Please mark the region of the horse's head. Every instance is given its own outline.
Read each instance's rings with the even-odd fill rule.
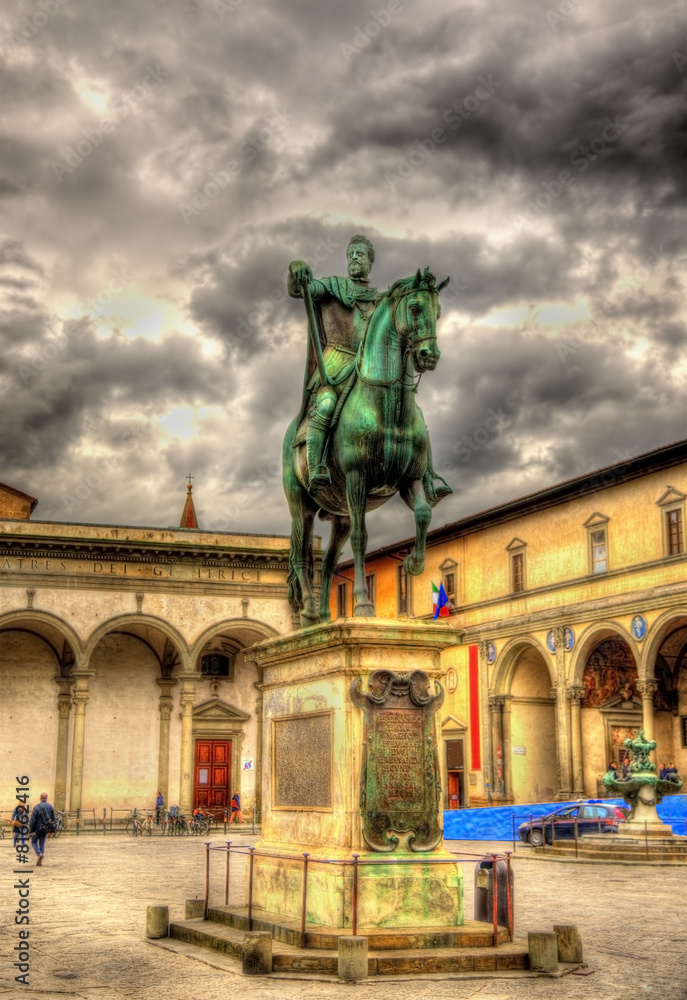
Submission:
[[[436,279],[427,267],[423,274],[419,268],[414,276],[401,280],[394,285],[392,295],[395,307],[395,327],[412,357],[415,370],[419,373],[435,370],[440,357],[436,336],[436,322],[441,313],[438,292],[449,283],[449,277],[436,286]]]

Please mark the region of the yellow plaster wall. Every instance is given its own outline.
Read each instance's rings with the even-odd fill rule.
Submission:
[[[47,791],[52,802],[54,790],[58,720],[57,698],[59,691],[54,679],[58,672],[55,658],[43,641],[34,636],[18,632],[0,633],[0,728],[2,753],[0,771],[0,786],[3,790],[1,810],[14,809],[16,777],[26,775],[30,778],[30,801],[32,805],[37,802],[42,791]]]

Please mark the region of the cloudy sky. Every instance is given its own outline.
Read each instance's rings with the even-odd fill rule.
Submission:
[[[304,306],[280,294],[289,260],[304,256],[318,275],[345,273],[345,248],[351,234],[365,232],[377,247],[373,281],[381,288],[421,266],[451,277],[439,326],[442,362],[422,380],[419,399],[430,428],[437,465],[456,492],[435,511],[434,525],[684,437],[686,402],[687,19],[683,2],[624,0],[476,0],[344,0],[19,0],[0,14],[0,290],[1,480],[39,498],[37,519],[158,525],[179,523],[187,471],[192,473],[201,526],[280,533],[289,531],[279,472],[281,436],[298,407],[305,345]],[[410,517],[397,499],[369,519],[371,547],[410,534]]]

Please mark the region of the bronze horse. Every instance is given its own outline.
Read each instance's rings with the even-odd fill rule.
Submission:
[[[345,399],[330,437],[328,459],[332,483],[311,496],[307,491],[308,473],[304,446],[293,447],[299,424],[298,417],[288,426],[283,445],[283,482],[292,520],[289,579],[289,600],[295,612],[300,611],[302,626],[328,621],[331,580],[342,549],[350,533],[355,566],[355,616],[374,616],[374,609],[367,591],[364,566],[367,543],[365,513],[382,505],[398,492],[415,515],[416,543],[403,562],[408,575],[418,575],[424,570],[426,537],[432,510],[422,483],[428,468],[429,439],[424,420],[416,404],[416,373],[435,370],[440,356],[436,335],[436,322],[440,314],[439,292],[448,282],[448,278],[437,287],[433,274],[418,270],[414,276],[396,281],[379,301],[369,319],[359,348],[353,385]],[[323,558],[319,615],[313,585],[312,533],[314,519],[319,510],[321,518],[332,521],[331,537]]]

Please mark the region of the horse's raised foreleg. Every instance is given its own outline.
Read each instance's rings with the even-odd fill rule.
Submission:
[[[314,518],[318,508],[300,485],[295,470],[295,455],[291,445],[295,424],[287,432],[284,445],[283,484],[291,516],[291,537],[289,567],[289,597],[292,608],[301,612],[301,624],[305,626],[315,624],[318,620],[316,598],[312,587],[313,573],[312,540]]]
[[[415,576],[422,573],[425,565],[426,543],[426,537],[432,514],[432,509],[426,498],[422,480],[416,480],[400,491],[402,499],[413,512],[415,517],[416,537],[414,547],[404,560],[403,565],[406,572],[410,575]]]
[[[353,591],[355,600],[354,609],[354,616],[375,616],[374,606],[369,598],[365,577],[365,557],[367,542],[367,534],[365,522],[365,511],[368,491],[366,479],[360,471],[355,470],[348,473],[346,479],[347,501],[351,525],[351,544],[353,553],[355,569],[355,579]]]
[[[322,561],[322,582],[320,599],[319,616],[320,622],[330,621],[330,597],[332,578],[342,549],[349,535],[351,527],[351,521],[349,517],[335,515],[332,519],[330,539]]]

